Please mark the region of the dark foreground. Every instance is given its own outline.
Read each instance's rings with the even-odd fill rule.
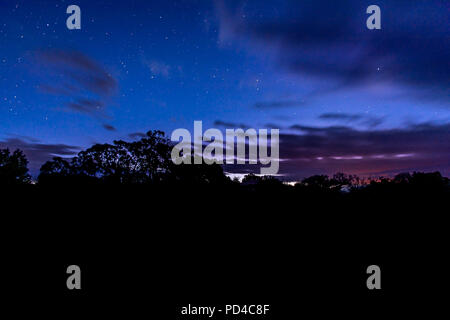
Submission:
[[[184,305],[219,306],[227,304],[270,304],[270,312],[265,316],[232,316],[216,315],[211,319],[282,319],[319,318],[342,315],[363,319],[402,315],[406,312],[428,311],[424,299],[436,296],[447,272],[444,216],[448,214],[448,192],[444,190],[389,191],[351,194],[300,193],[286,190],[222,189],[211,187],[186,186],[170,187],[119,186],[51,187],[25,186],[2,191],[2,289],[7,295],[2,304],[20,318],[27,315],[44,315],[49,319],[83,318],[166,319],[208,319],[208,316],[184,316],[179,312]],[[66,287],[67,267],[73,264],[80,266],[82,273],[82,290],[71,290]],[[366,286],[366,268],[374,264],[381,268],[381,290],[368,290]]]

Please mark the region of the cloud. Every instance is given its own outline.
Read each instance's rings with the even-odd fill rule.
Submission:
[[[336,133],[340,131],[346,130],[350,129],[346,126],[332,126],[326,127],[326,129],[320,127],[316,127],[303,125],[296,124],[289,127],[289,129],[297,130],[298,131],[302,131],[306,133],[311,134],[318,133],[316,134],[323,133]]]
[[[18,149],[23,151],[29,161],[29,167],[32,174],[37,174],[41,166],[47,161],[56,156],[68,157],[75,156],[81,147],[63,144],[49,144],[41,143],[35,139],[24,137],[12,137],[4,140],[0,140],[0,149],[8,148],[12,151]]]
[[[98,117],[106,117],[104,113],[106,102],[109,98],[115,94],[118,86],[117,82],[107,70],[94,60],[80,52],[74,51],[52,50],[44,50],[36,53],[36,59],[42,81],[39,87],[42,92],[49,94],[61,96],[67,99],[66,106],[69,110],[86,114]]]
[[[424,123],[411,125],[400,129],[372,130],[358,130],[345,126],[316,127],[299,125],[292,126],[291,130],[296,129],[299,133],[280,133],[280,172],[287,180],[298,180],[314,174],[332,174],[339,171],[364,176],[393,174],[405,171],[421,171],[439,170],[445,175],[450,175],[450,150],[447,145],[450,140],[450,123],[441,124],[435,123]],[[225,167],[227,172],[237,173],[248,172],[259,172],[259,165],[229,165]]]
[[[319,116],[320,119],[334,120],[338,120],[351,121],[349,122],[360,120],[362,117],[362,115],[358,114],[337,113],[324,113]]]
[[[413,169],[418,170],[427,170],[431,168],[440,168],[446,175],[450,171],[450,150],[447,145],[450,138],[450,124],[440,124],[426,123],[424,124],[413,125],[400,129],[359,131],[348,127],[331,127],[319,128],[296,126],[306,134],[298,135],[285,134],[281,136],[280,149],[281,157],[286,160],[280,165],[288,174],[296,175],[300,172],[321,172],[331,173],[337,171],[345,171],[350,173],[367,174],[391,171],[400,171]]]
[[[114,131],[118,130],[113,126],[108,124],[103,124],[103,126],[102,124],[103,128],[109,131]]]
[[[117,82],[102,66],[92,59],[80,52],[74,51],[51,50],[47,51],[42,51],[37,54],[40,62],[51,67],[60,72],[79,86],[88,91],[90,91],[102,96],[109,95],[115,91],[117,87]]]
[[[367,126],[373,128],[378,126],[384,122],[384,118],[371,116],[364,114],[359,114],[339,113],[322,113],[318,118],[323,120],[338,121],[349,123],[359,123]]]
[[[300,106],[305,104],[304,101],[288,100],[284,100],[286,101],[279,101],[259,102],[255,103],[254,106],[257,109],[276,109],[286,107]]]
[[[296,180],[315,174],[332,174],[339,171],[364,176],[393,174],[405,171],[420,171],[439,170],[446,176],[450,176],[450,150],[447,145],[450,140],[450,123],[420,123],[397,129],[371,130],[359,130],[346,126],[335,126],[321,127],[298,125],[290,126],[297,133],[290,133],[284,132],[280,134],[280,172],[287,180]],[[30,168],[33,173],[37,174],[41,165],[55,156],[72,157],[81,149],[76,146],[61,144],[44,144],[35,139],[24,137],[15,136],[0,141],[0,148],[19,149],[23,150],[30,161]],[[242,173],[259,172],[260,165],[224,165],[225,171],[233,173]],[[137,132],[129,135],[130,139],[145,137],[144,133]]]
[[[384,122],[385,120],[385,118],[381,117],[367,117],[366,119],[362,121],[362,124],[364,124],[371,128],[374,128],[378,126]]]
[[[245,124],[241,123],[226,122],[226,121],[225,121],[218,120],[214,121],[214,126],[230,128],[231,129],[235,129],[240,128],[242,129],[249,128],[249,126]]]
[[[393,1],[381,0],[377,3],[381,8],[382,29],[373,31],[366,28],[366,9],[368,4],[357,0],[343,1],[292,1],[281,4],[276,0],[248,6],[241,6],[234,9],[223,1],[216,1],[216,7],[220,28],[220,39],[239,43],[256,54],[270,54],[274,56],[280,67],[289,72],[309,77],[329,78],[342,86],[363,86],[381,82],[409,87],[411,95],[418,97],[442,98],[448,101],[447,89],[450,85],[450,65],[448,61],[450,26],[448,22],[449,4],[440,0],[418,1],[409,1],[403,0]],[[271,9],[276,11],[276,19],[272,19],[273,14],[264,15],[260,13]],[[242,19],[243,14],[248,18]]]
[[[67,103],[67,107],[72,110],[77,112],[89,114],[93,114],[102,110],[104,106],[104,104],[102,101],[91,99],[82,98],[75,101],[76,102],[71,102]]]
[[[144,138],[148,136],[144,133],[140,132],[134,132],[136,133],[132,133],[128,134],[128,137],[132,139]]]

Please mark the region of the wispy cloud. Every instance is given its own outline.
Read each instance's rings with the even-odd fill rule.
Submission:
[[[97,117],[106,117],[105,110],[107,101],[116,93],[118,85],[116,79],[102,66],[93,59],[78,51],[48,50],[44,50],[36,53],[36,62],[43,80],[39,87],[42,92],[63,97],[67,100],[65,105],[68,110],[85,114]]]
[[[362,115],[358,114],[338,113],[324,113],[319,116],[320,119],[335,120],[355,121],[360,120],[362,117]]]
[[[70,157],[76,155],[81,147],[63,144],[52,144],[42,143],[36,139],[25,137],[11,137],[0,141],[0,149],[8,148],[11,150],[19,149],[23,151],[30,163],[29,167],[33,174],[36,174],[42,165],[47,161],[56,156]]]
[[[297,100],[281,100],[279,101],[274,101],[258,102],[254,104],[254,108],[259,109],[276,109],[280,108],[297,106],[301,106],[305,105],[304,99],[303,101]]]
[[[146,137],[146,134],[142,132],[136,132],[128,134],[128,137],[132,139],[138,139]]]
[[[103,124],[103,128],[108,131],[113,131],[111,132],[116,131],[118,130],[113,126],[109,124]]]
[[[324,120],[341,122],[348,123],[357,123],[365,125],[371,128],[377,127],[384,122],[384,117],[378,117],[372,116],[365,114],[360,114],[338,113],[323,113],[317,118]]]
[[[280,173],[288,179],[297,180],[315,174],[332,174],[338,171],[365,176],[372,175],[393,174],[405,171],[420,171],[439,170],[445,175],[450,175],[450,150],[447,145],[450,140],[450,124],[428,123],[413,124],[400,129],[370,130],[357,130],[347,126],[334,126],[322,127],[299,125],[294,125],[290,129],[298,132],[280,134]],[[241,173],[259,172],[259,167],[250,165],[229,165],[225,168],[227,172]]]
[[[236,128],[240,128],[244,129],[245,128],[249,128],[249,125],[242,123],[236,123],[227,121],[217,120],[215,122],[214,120],[214,125],[219,127],[223,127],[232,129]]]
[[[368,86],[374,83],[387,83],[407,87],[412,97],[422,98],[427,95],[430,99],[440,98],[449,101],[447,91],[450,86],[450,65],[448,61],[450,27],[448,23],[449,3],[441,0],[417,1],[412,5],[410,1],[403,0],[393,1],[381,0],[376,3],[382,8],[382,30],[368,31],[365,25],[367,3],[355,0],[342,2],[338,1],[292,1],[280,7],[279,2],[268,0],[255,5],[231,6],[228,1],[216,1],[216,11],[219,18],[220,33],[219,40],[238,43],[255,54],[272,55],[282,69],[306,77],[328,78],[338,84],[339,89],[350,86]],[[277,19],[254,18],[268,8],[277,8]],[[425,13],[430,19],[424,19]]]

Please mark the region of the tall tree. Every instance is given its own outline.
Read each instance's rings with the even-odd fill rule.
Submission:
[[[26,157],[21,150],[16,150],[12,153],[7,149],[0,149],[0,185],[12,185],[25,184],[30,182],[31,178],[28,172],[28,161]]]

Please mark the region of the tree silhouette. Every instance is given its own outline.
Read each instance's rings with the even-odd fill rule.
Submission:
[[[160,131],[149,131],[143,139],[128,144],[122,141],[121,143],[127,145],[128,151],[131,156],[131,160],[130,164],[134,177],[133,182],[137,183],[156,182],[160,182],[164,179],[173,163],[172,162],[170,157],[171,145],[170,141],[164,136],[164,132]]]
[[[206,164],[200,164],[196,165],[192,164],[184,164],[176,165],[172,163],[170,166],[166,176],[167,178],[166,183],[184,184],[199,185],[204,185],[225,186],[231,183],[231,179],[224,174],[221,166],[215,163],[210,165]]]
[[[145,137],[138,141],[130,142],[119,140],[109,144],[97,144],[81,152],[69,162],[58,157],[42,165],[38,181],[43,184],[60,183],[85,183],[124,184],[156,184],[160,183],[197,184],[207,184],[224,185],[230,180],[224,175],[222,167],[218,165],[175,165],[170,159],[171,144],[162,131],[149,131]]]
[[[395,176],[393,180],[396,183],[402,184],[406,184],[410,182],[411,182],[412,177],[410,173],[408,172],[404,173],[400,173]]]
[[[282,181],[273,176],[258,176],[252,173],[245,176],[242,180],[242,185],[254,190],[266,192],[275,191],[273,192],[283,189],[284,186]]]
[[[329,190],[332,184],[328,176],[326,175],[314,175],[309,177],[302,180],[301,185],[307,188],[311,191],[317,191],[317,192]]]
[[[55,157],[52,161],[48,161],[41,167],[40,172],[38,179],[39,184],[47,185],[52,184],[56,185],[59,184],[63,184],[67,182],[73,176],[75,176],[72,167],[68,161],[60,157]]]
[[[30,178],[27,167],[28,161],[25,156],[21,150],[15,150],[11,155],[9,149],[0,149],[0,185],[15,185],[26,184],[30,182]]]
[[[439,195],[450,191],[449,179],[443,176],[438,172],[427,173],[419,172],[398,174],[394,178],[380,177],[363,180],[356,176],[338,172],[331,177],[324,175],[315,175],[305,178],[293,188],[285,184],[274,176],[262,176],[251,174],[246,175],[241,183],[232,180],[224,174],[222,166],[215,164],[185,164],[175,165],[172,161],[170,155],[173,145],[164,135],[162,131],[149,131],[143,138],[137,141],[130,142],[119,140],[109,144],[96,144],[86,150],[79,152],[77,156],[71,159],[56,157],[42,165],[38,179],[38,184],[44,186],[77,185],[133,185],[182,186],[190,185],[220,188],[228,188],[232,190],[247,190],[261,192],[275,192],[291,190],[291,194],[299,194],[303,193],[309,196],[328,197],[338,197],[344,193],[349,193],[353,196],[382,195],[389,197],[397,195],[426,194],[432,194]],[[27,166],[28,162],[22,151],[17,150],[12,153],[7,149],[0,149],[0,185],[17,185],[30,183],[31,179]]]
[[[120,141],[114,141],[114,145],[106,144],[97,144],[86,150],[79,153],[72,161],[72,172],[79,176],[85,176],[98,179],[110,184],[119,183],[126,183],[132,174],[133,170],[130,164],[131,161],[125,145]]]
[[[255,185],[261,182],[262,180],[262,178],[261,177],[254,174],[255,173],[251,173],[246,175],[245,175],[243,179],[242,180],[242,184],[247,185]]]

